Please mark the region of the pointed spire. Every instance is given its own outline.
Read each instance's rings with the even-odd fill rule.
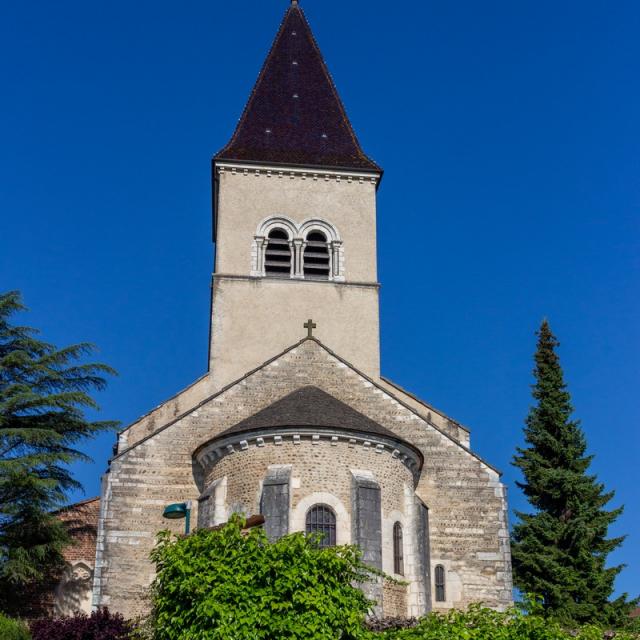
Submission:
[[[297,0],[292,0],[233,136],[228,144],[215,156],[214,160],[230,160],[314,167],[337,168],[381,172],[380,168],[363,153],[310,28]]]

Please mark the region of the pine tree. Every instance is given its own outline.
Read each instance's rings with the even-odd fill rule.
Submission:
[[[115,374],[112,369],[102,364],[85,364],[79,361],[92,351],[91,345],[79,344],[60,349],[38,339],[36,329],[11,324],[11,317],[24,309],[18,292],[0,293],[0,610],[20,612],[21,602],[27,594],[32,594],[61,566],[63,549],[69,541],[67,530],[52,511],[66,504],[70,491],[81,487],[72,476],[68,465],[73,462],[88,459],[77,447],[82,441],[117,425],[112,422],[93,422],[87,419],[85,410],[98,408],[89,392],[105,388],[105,376]]]
[[[533,509],[531,513],[516,513],[519,523],[513,528],[512,553],[515,584],[523,592],[541,596],[546,613],[567,622],[598,622],[617,626],[625,623],[631,610],[637,601],[629,602],[626,594],[613,601],[609,601],[614,589],[614,580],[625,565],[606,567],[607,556],[622,544],[623,537],[607,538],[608,528],[622,512],[622,508],[605,510],[615,492],[607,492],[595,476],[588,473],[593,456],[587,454],[587,442],[578,422],[572,419],[573,409],[556,350],[559,345],[546,319],[537,334],[538,338],[535,360],[533,394],[536,404],[530,410],[524,431],[527,448],[518,448],[514,463],[524,475],[524,483],[518,483]]]

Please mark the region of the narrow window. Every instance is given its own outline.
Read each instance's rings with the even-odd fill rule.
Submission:
[[[329,277],[330,267],[330,258],[329,249],[326,236],[321,231],[312,231],[307,235],[303,258],[303,270],[305,278],[328,280]]]
[[[393,528],[393,543],[394,565],[394,572],[398,575],[404,575],[403,548],[403,538],[402,527],[400,523],[396,522]]]
[[[444,602],[446,599],[445,568],[441,565],[437,565],[435,568],[435,589],[436,593],[435,596],[436,602]]]
[[[265,271],[266,275],[280,277],[289,277],[291,273],[291,248],[290,248],[288,235],[283,229],[274,229],[269,234],[265,254]]]
[[[323,536],[319,543],[321,548],[331,547],[336,545],[336,516],[332,509],[327,505],[319,504],[310,508],[306,516],[306,533],[319,533]]]

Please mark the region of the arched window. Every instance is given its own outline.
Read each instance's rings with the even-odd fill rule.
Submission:
[[[445,568],[441,565],[437,565],[435,568],[435,598],[436,602],[444,602],[446,599],[446,589]]]
[[[322,231],[313,230],[307,236],[303,256],[303,272],[305,278],[320,279],[326,280],[329,279],[330,269],[330,256],[328,243],[325,235]]]
[[[319,504],[311,507],[306,515],[306,533],[319,533],[323,536],[319,543],[321,548],[336,546],[336,516],[333,510],[328,506],[323,504]]]
[[[291,251],[288,234],[284,229],[276,228],[269,232],[265,253],[265,260],[264,265],[266,275],[280,277],[289,277],[291,273]]]
[[[393,527],[393,547],[394,569],[394,573],[398,575],[404,575],[403,543],[403,535],[401,523],[396,522]]]

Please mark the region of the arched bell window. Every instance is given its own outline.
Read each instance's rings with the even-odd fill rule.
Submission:
[[[445,568],[441,565],[437,565],[435,568],[435,598],[436,602],[445,602],[446,598],[446,579]]]
[[[403,535],[401,523],[396,522],[393,527],[393,547],[394,569],[394,573],[398,575],[404,575],[403,541]]]
[[[303,272],[305,278],[328,280],[330,273],[330,253],[326,235],[322,231],[313,230],[307,236],[303,256]]]
[[[319,546],[323,548],[334,546],[336,545],[336,517],[335,512],[328,506],[323,504],[319,504],[311,507],[306,515],[306,534],[317,533],[321,535]]]
[[[277,228],[269,232],[266,245],[264,266],[266,275],[280,277],[289,277],[291,274],[291,249],[287,232],[283,229]]]
[[[327,221],[319,218],[310,219],[300,224],[285,216],[273,216],[262,221],[257,227],[251,251],[251,267],[250,276],[255,277],[274,277],[339,282],[345,282],[344,246],[337,229]]]

